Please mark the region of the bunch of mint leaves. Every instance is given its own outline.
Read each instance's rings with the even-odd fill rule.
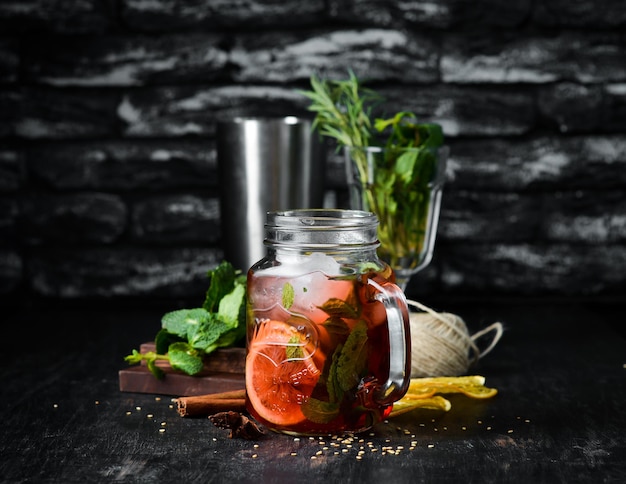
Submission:
[[[246,276],[237,271],[228,261],[223,261],[213,270],[209,271],[210,284],[203,305],[198,308],[176,310],[164,314],[161,320],[162,327],[155,336],[155,351],[143,353],[133,349],[132,354],[125,357],[125,361],[131,365],[145,361],[150,372],[159,380],[165,376],[163,369],[156,365],[158,360],[167,360],[172,368],[193,376],[202,370],[204,357],[219,348],[234,346],[244,338],[246,330],[245,315]]]

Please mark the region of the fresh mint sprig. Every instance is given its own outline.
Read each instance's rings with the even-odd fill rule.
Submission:
[[[157,361],[167,361],[173,369],[179,370],[189,375],[196,375],[202,370],[204,357],[219,348],[233,346],[245,337],[245,308],[246,278],[227,261],[223,261],[218,267],[208,273],[210,283],[202,308],[182,309],[169,312],[162,316],[161,327],[155,338],[155,352],[148,352],[143,354],[136,350],[125,357],[125,361],[132,365],[145,361],[148,368],[155,377],[161,379],[166,373],[157,365]]]

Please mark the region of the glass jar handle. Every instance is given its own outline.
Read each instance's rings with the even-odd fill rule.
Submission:
[[[411,362],[410,324],[409,320],[408,307],[404,293],[397,285],[387,282],[380,284],[369,278],[368,284],[372,285],[379,292],[373,297],[384,305],[387,317],[390,350],[389,359],[389,376],[387,381],[379,387],[376,397],[377,403],[386,405],[392,403],[403,397],[407,390],[410,382]]]

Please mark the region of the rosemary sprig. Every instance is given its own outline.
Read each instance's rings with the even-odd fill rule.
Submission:
[[[349,79],[340,81],[322,80],[315,75],[311,77],[311,91],[301,91],[299,92],[311,100],[309,110],[316,113],[314,125],[321,135],[334,138],[340,146],[355,147],[361,147],[368,146],[372,137],[372,124],[370,118],[373,103],[381,99],[374,91],[364,88],[352,71],[349,71]]]

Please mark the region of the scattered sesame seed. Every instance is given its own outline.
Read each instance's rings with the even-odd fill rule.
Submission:
[[[58,408],[58,404],[54,403],[56,404],[53,404],[53,408]]]
[[[159,431],[160,433],[164,433],[165,431],[165,429],[164,428],[160,428]]]
[[[486,427],[486,430],[491,430],[492,428],[493,427],[490,426]]]
[[[292,440],[294,440],[296,442],[300,441],[300,438],[296,437]]]
[[[323,453],[323,451],[321,450],[319,451],[318,452],[317,450],[316,455],[322,455]]]
[[[529,419],[525,419],[524,422],[526,423],[530,423],[530,420]]]
[[[140,412],[141,408],[140,406],[136,406],[135,408],[138,412],[139,410]]]
[[[132,412],[128,411],[127,410],[126,415],[131,415]]]
[[[311,456],[310,459],[313,460],[317,459],[318,458],[314,455],[315,456]]]
[[[156,398],[155,396],[155,401],[161,401],[161,397],[157,396]]]
[[[258,448],[260,446],[258,444],[254,444],[253,446],[254,448]]]
[[[512,434],[514,431],[511,429],[510,428],[507,432],[507,433]]]
[[[466,431],[467,429],[467,427],[465,426],[463,426],[461,427],[463,431]]]
[[[342,453],[348,453],[349,452],[348,449],[344,449],[346,448],[342,449]]]
[[[100,403],[97,399],[95,402],[95,405],[99,405]]]
[[[168,424],[165,422],[161,422],[161,426],[165,426]]]
[[[293,456],[297,456],[297,453],[295,452],[291,452],[291,454],[289,455]]]
[[[148,418],[152,418],[155,416],[152,414],[147,414],[146,417]]]
[[[218,439],[214,437],[213,439],[212,437],[212,441],[216,442],[217,440]]]
[[[256,459],[258,456],[258,454],[252,454],[252,456],[250,456],[254,459]]]
[[[362,456],[360,455],[358,455],[354,458],[357,460],[362,460]]]
[[[372,447],[371,452],[378,452],[378,449],[377,448],[373,448]]]
[[[434,444],[428,444],[428,448],[434,448]]]

